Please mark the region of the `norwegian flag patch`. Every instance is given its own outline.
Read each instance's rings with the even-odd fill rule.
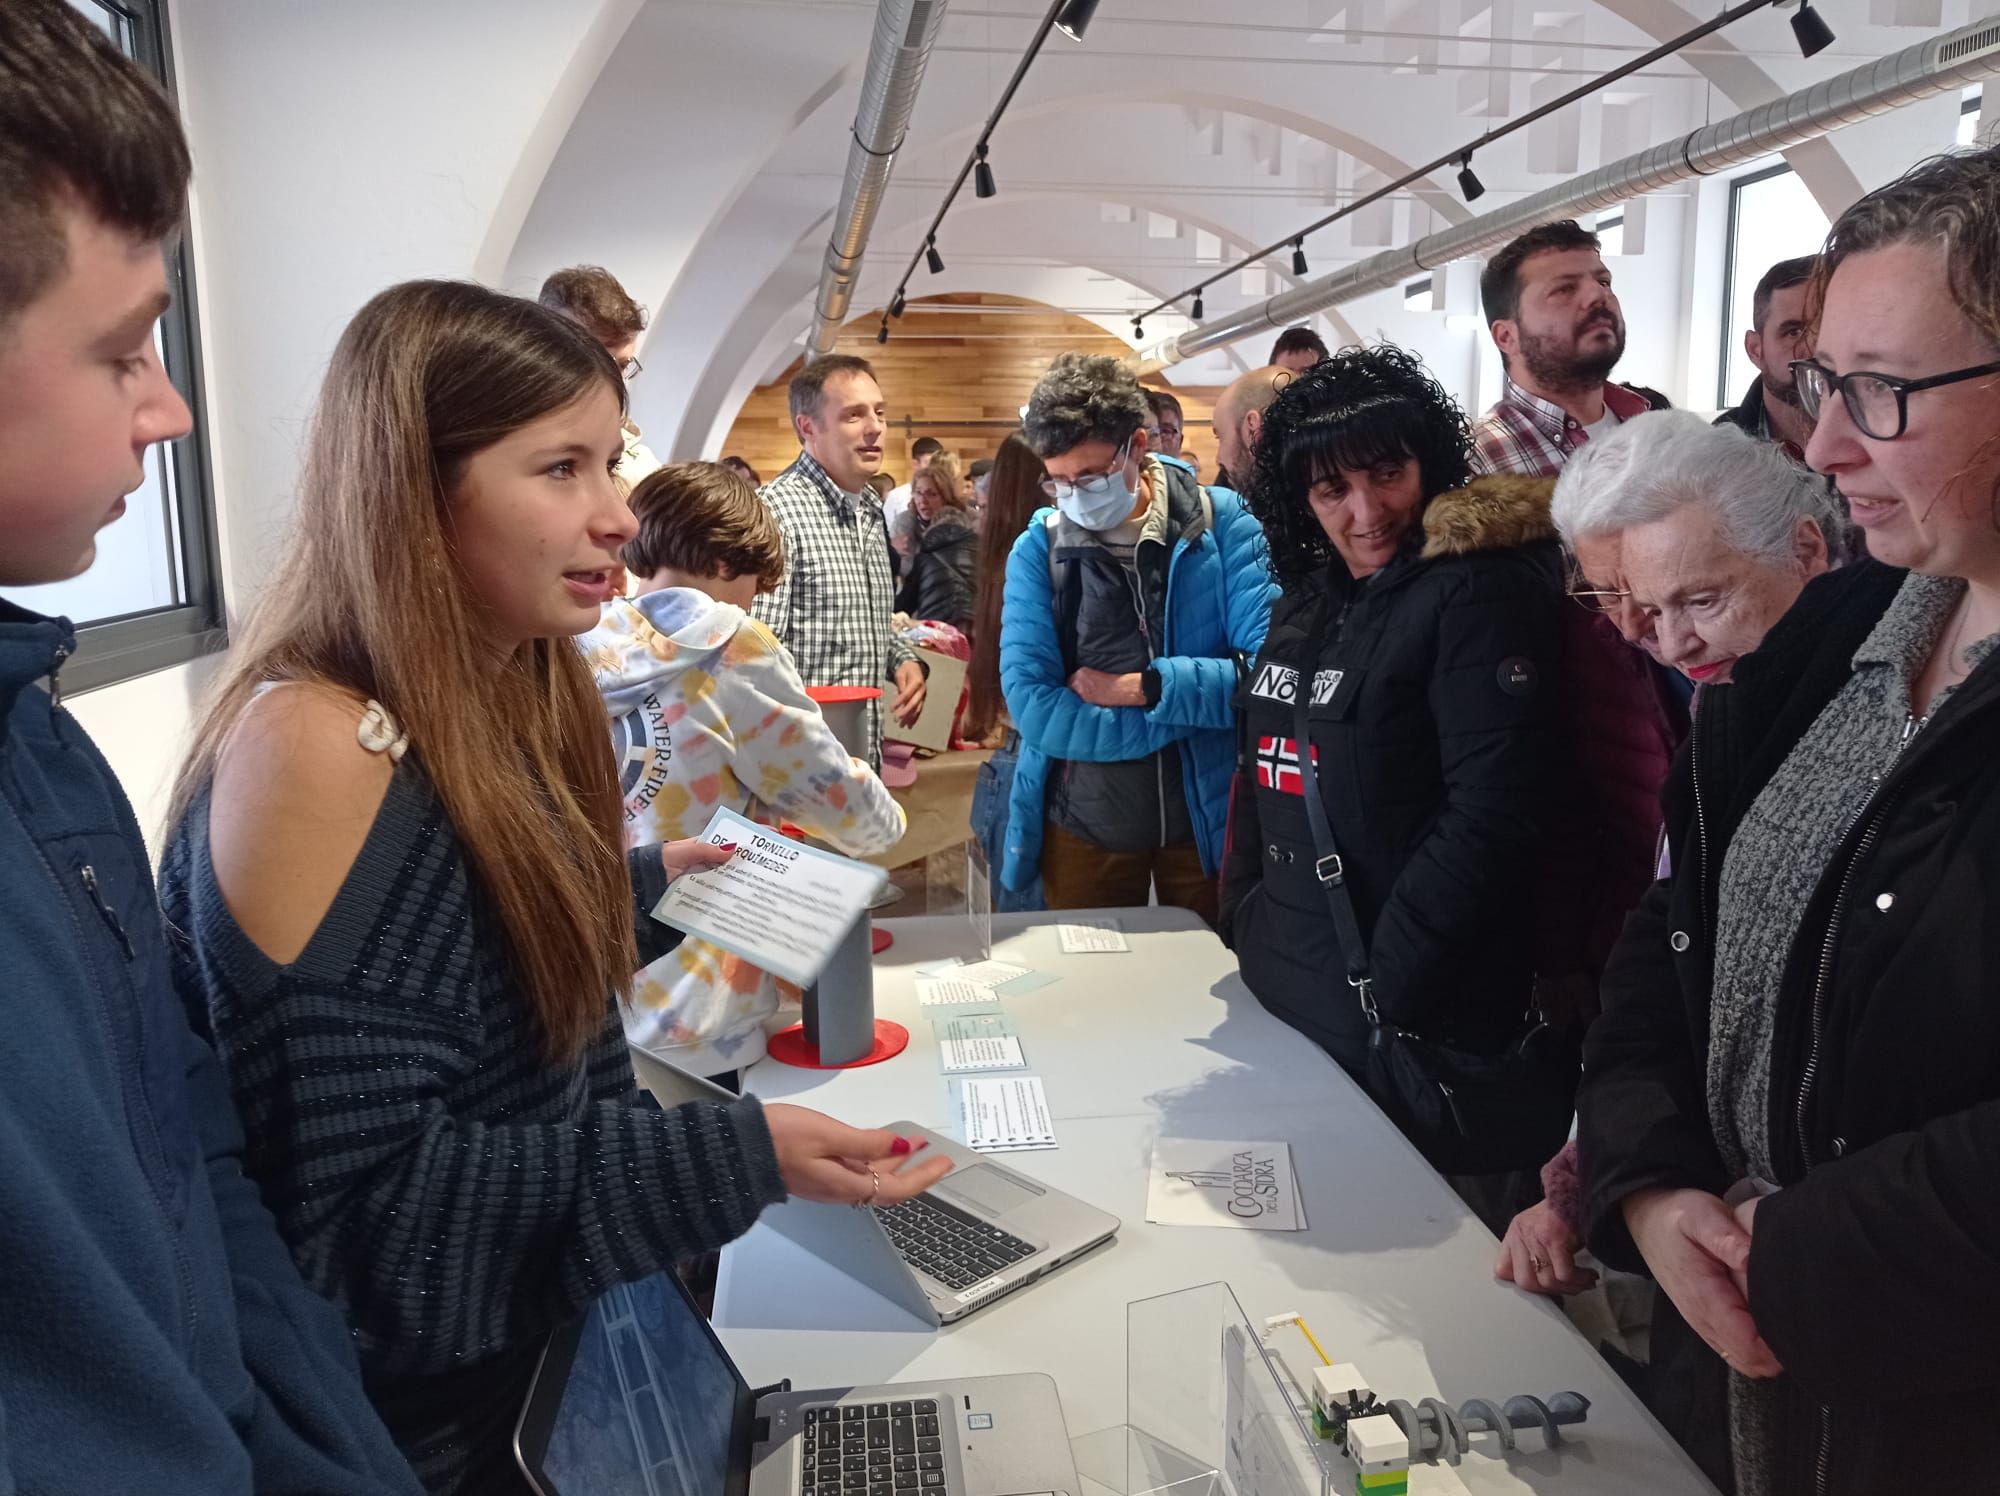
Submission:
[[[1257,757],[1258,785],[1263,788],[1294,795],[1303,795],[1297,740],[1287,737],[1260,736]],[[1317,747],[1310,748],[1310,759],[1316,770],[1317,762]]]

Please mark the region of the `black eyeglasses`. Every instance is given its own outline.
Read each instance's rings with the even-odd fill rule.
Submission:
[[[1802,408],[1809,421],[1817,423],[1827,396],[1838,389],[1851,420],[1864,435],[1883,442],[1899,438],[1907,428],[1907,402],[1909,394],[2000,372],[2000,360],[1914,380],[1864,370],[1837,375],[1814,360],[1794,360],[1790,364]]]

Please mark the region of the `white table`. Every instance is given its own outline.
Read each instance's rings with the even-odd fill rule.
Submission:
[[[1321,1049],[1264,1011],[1242,984],[1231,955],[1191,914],[1161,908],[1114,911],[1134,946],[1130,954],[1062,955],[1051,914],[995,917],[993,954],[1062,979],[1002,1002],[1021,1032],[1030,1073],[1043,1077],[1060,1148],[1002,1159],[1121,1217],[1118,1240],[955,1325],[935,1332],[761,1225],[725,1253],[714,1319],[749,1380],[823,1386],[1042,1370],[1057,1378],[1072,1436],[1125,1422],[1125,1315],[1127,1302],[1221,1279],[1232,1287],[1250,1319],[1299,1310],[1335,1360],[1355,1361],[1381,1395],[1451,1401],[1575,1390],[1592,1400],[1588,1421],[1551,1454],[1532,1431],[1507,1462],[1474,1453],[1457,1472],[1471,1492],[1712,1494],[1713,1489],[1552,1302],[1494,1282],[1495,1239]],[[767,1100],[799,1100],[859,1126],[908,1119],[949,1134],[954,1124],[929,1018],[913,997],[912,968],[966,953],[968,925],[961,917],[884,921],[897,941],[876,963],[877,1014],[910,1027],[909,1049],[881,1065],[837,1072],[804,1071],[766,1060],[748,1071],[748,1088]],[[1151,1143],[1159,1136],[1290,1141],[1311,1229],[1297,1233],[1150,1226],[1145,1219]],[[1311,1364],[1302,1343],[1282,1345],[1294,1369]]]

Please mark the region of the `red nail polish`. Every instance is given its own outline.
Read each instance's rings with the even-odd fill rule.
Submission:
[[[892,1141],[890,1152],[895,1156],[904,1156],[910,1154],[913,1150],[913,1145],[910,1139],[899,1136]]]
[[[728,853],[733,853],[737,848],[738,843],[732,842],[719,844],[719,850]]]

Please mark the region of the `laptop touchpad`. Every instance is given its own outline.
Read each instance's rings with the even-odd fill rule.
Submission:
[[[988,1165],[981,1164],[954,1172],[942,1183],[933,1187],[935,1193],[959,1199],[990,1216],[999,1216],[1010,1210],[1030,1203],[1039,1198],[1039,1192],[1015,1182]]]

